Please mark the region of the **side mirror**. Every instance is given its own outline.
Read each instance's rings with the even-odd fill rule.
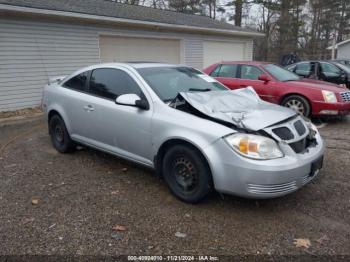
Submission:
[[[145,100],[139,99],[141,100],[136,100],[135,105],[137,107],[143,110],[149,110],[149,105],[147,100]]]
[[[259,74],[258,80],[262,81],[267,82],[271,81],[271,78],[269,76],[265,74],[261,74],[260,76]]]
[[[147,101],[146,100],[142,100],[138,95],[134,94],[126,94],[118,96],[115,102],[120,105],[132,106],[137,107],[144,110],[148,110],[149,109],[149,105]]]

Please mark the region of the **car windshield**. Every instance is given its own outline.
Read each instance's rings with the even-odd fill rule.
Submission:
[[[348,74],[350,74],[350,67],[343,64],[337,62],[333,62],[336,66],[340,68]]]
[[[168,102],[176,98],[177,94],[181,92],[201,92],[210,91],[227,90],[227,88],[209,76],[204,74],[198,70],[188,67],[153,67],[149,68],[142,68],[136,69],[139,73],[145,80],[148,84],[155,92],[164,102]]]
[[[333,61],[344,65],[348,67],[349,69],[350,67],[350,60],[335,60]]]
[[[265,70],[269,72],[273,77],[280,81],[284,81],[282,82],[288,81],[292,81],[299,80],[300,78],[299,76],[279,66],[272,64],[267,64],[269,65],[264,65]]]

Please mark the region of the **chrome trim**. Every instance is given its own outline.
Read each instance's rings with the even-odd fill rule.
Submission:
[[[304,121],[301,116],[297,116],[297,117],[289,121],[278,125],[274,125],[270,127],[263,129],[275,139],[278,141],[284,141],[288,143],[288,144],[292,143],[297,142],[303,139],[309,135],[309,128],[305,125]],[[291,131],[294,136],[294,138],[289,140],[284,140],[282,139],[273,132],[272,130],[276,128],[280,128],[281,127],[286,127]],[[302,135],[300,136],[297,131],[294,125],[294,124],[301,119],[301,122],[304,126],[306,130],[306,132]]]
[[[340,96],[343,102],[350,102],[350,91],[345,91],[347,92],[342,92],[341,91]]]
[[[297,186],[297,182],[295,181],[291,181],[291,182],[279,184],[264,185],[260,184],[249,184],[248,183],[247,188],[250,193],[257,194],[277,194],[284,193],[296,190],[298,188]]]

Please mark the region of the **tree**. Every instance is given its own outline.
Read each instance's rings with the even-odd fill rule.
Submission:
[[[203,0],[203,6],[208,6],[208,10],[209,16],[210,17],[215,19],[216,17],[216,15],[217,9],[222,11],[222,9],[218,8],[217,7],[217,0]]]
[[[279,61],[282,55],[293,52],[305,59],[310,59],[329,58],[331,52],[326,48],[331,45],[335,36],[338,43],[350,37],[350,0],[265,0],[150,0],[110,0],[113,1],[135,5],[146,5],[155,8],[168,9],[185,13],[206,15],[214,19],[222,19],[227,21],[233,21],[236,26],[246,26],[264,33],[266,37],[260,38],[255,40],[255,58],[263,60]],[[256,11],[251,12],[252,9]]]
[[[168,0],[169,8],[173,9],[173,10],[185,13],[190,13],[192,14],[201,13],[201,0]]]
[[[271,56],[273,53],[271,48],[274,44],[276,39],[277,39],[276,32],[277,21],[278,17],[279,5],[276,0],[256,0],[255,3],[260,6],[259,14],[260,16],[255,19],[256,24],[257,28],[256,29],[260,32],[264,33],[265,37],[257,39],[255,41],[254,57],[258,60],[271,60]]]
[[[242,24],[242,18],[243,4],[243,0],[236,0],[234,1],[235,11],[234,18],[234,22],[236,26],[241,26]]]

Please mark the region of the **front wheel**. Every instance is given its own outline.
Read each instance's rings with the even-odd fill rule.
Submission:
[[[62,118],[58,115],[54,115],[49,121],[49,131],[52,143],[55,149],[61,153],[66,153],[74,151],[76,147],[75,143],[72,141],[70,137],[64,122]]]
[[[311,112],[311,107],[309,103],[304,97],[297,95],[292,95],[287,97],[282,101],[281,105],[291,109],[295,111],[301,115],[306,116],[304,117],[309,117]]]
[[[190,203],[197,203],[206,197],[211,190],[211,172],[205,159],[197,150],[185,145],[176,145],[168,150],[165,155],[163,160],[162,171],[164,179],[173,194],[182,201]]]

